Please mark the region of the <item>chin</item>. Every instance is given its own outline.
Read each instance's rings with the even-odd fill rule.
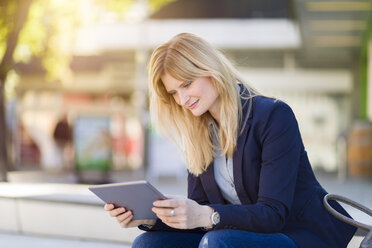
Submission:
[[[199,116],[203,115],[206,111],[197,110],[191,111],[193,110],[190,110],[194,116]]]

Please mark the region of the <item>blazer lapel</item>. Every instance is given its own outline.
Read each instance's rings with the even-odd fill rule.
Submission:
[[[244,153],[245,141],[248,135],[251,125],[253,113],[252,115],[252,110],[253,98],[248,101],[242,102],[243,110],[243,119],[247,114],[249,110],[249,115],[244,128],[243,132],[239,135],[237,143],[237,147],[235,152],[233,156],[233,170],[234,182],[237,194],[242,204],[251,204],[252,200],[247,193],[244,187],[243,180],[243,161],[242,163]]]
[[[214,163],[212,162],[208,167],[206,171],[200,175],[200,177],[202,184],[207,196],[210,203],[213,204],[223,204],[225,203],[222,195],[216,183],[214,175]]]

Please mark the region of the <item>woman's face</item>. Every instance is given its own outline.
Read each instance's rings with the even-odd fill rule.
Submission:
[[[180,81],[174,78],[167,73],[160,77],[168,93],[172,95],[176,103],[188,109],[192,112],[194,116],[200,116],[206,112],[209,111],[214,118],[218,121],[219,105],[219,95],[210,78],[208,77],[203,77],[197,78],[193,81],[183,82],[185,81]]]

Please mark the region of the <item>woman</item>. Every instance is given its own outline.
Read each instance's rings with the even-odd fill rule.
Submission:
[[[355,228],[337,220],[323,207],[322,200],[326,192],[315,178],[305,151],[294,114],[288,105],[281,101],[263,96],[246,84],[226,58],[208,43],[195,35],[182,33],[157,48],[152,54],[149,71],[150,77],[151,112],[163,132],[174,139],[184,154],[188,167],[188,198],[155,201],[153,211],[157,214],[158,220],[132,221],[132,213],[122,208],[114,209],[112,204],[105,205],[105,209],[124,227],[138,226],[146,232],[136,238],[132,247],[312,247],[345,247],[355,232]],[[334,202],[332,206],[344,215],[348,215],[339,204]]]

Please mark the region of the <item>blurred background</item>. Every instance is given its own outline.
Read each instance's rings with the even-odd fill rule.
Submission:
[[[147,63],[153,49],[180,32],[190,32],[205,38],[224,53],[240,71],[248,83],[265,95],[274,96],[288,103],[295,112],[310,161],[320,180],[327,190],[345,194],[372,207],[372,12],[372,1],[314,0],[79,0],[0,0],[0,182],[0,208],[14,209],[0,220],[0,233],[42,235],[94,240],[101,240],[130,243],[140,231],[122,230],[104,216],[99,219],[109,227],[103,234],[101,224],[97,223],[88,230],[83,222],[101,215],[101,202],[87,191],[86,184],[92,184],[147,179],[167,193],[185,194],[186,180],[186,169],[183,159],[174,144],[167,140],[152,126],[148,111],[147,86]],[[61,203],[72,208],[72,214],[59,213],[67,218],[44,217],[47,212],[56,212]],[[82,206],[89,206],[94,213],[81,218]],[[38,225],[27,213],[34,208],[33,215]],[[15,243],[13,236],[2,236]]]

